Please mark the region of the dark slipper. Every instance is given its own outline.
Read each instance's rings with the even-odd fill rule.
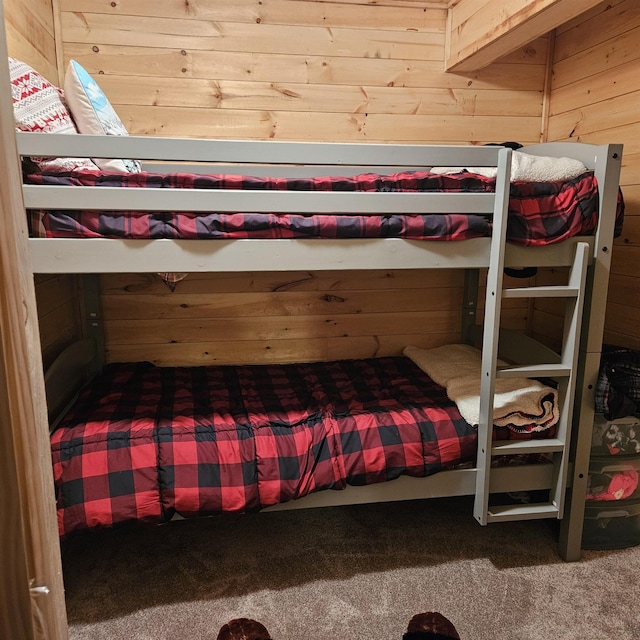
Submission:
[[[261,623],[251,619],[245,618],[238,618],[230,621],[221,627],[216,640],[272,640],[271,636],[267,629]]]

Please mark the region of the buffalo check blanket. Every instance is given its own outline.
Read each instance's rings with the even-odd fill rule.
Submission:
[[[376,216],[311,214],[217,213],[212,203],[212,212],[198,213],[189,212],[55,211],[31,210],[29,216],[31,235],[38,237],[54,237],[144,239],[334,238],[378,238],[393,237],[426,240],[462,240],[491,235],[491,221],[487,217],[473,214],[404,214],[400,211],[393,214]],[[153,174],[149,173],[123,174],[82,171],[76,172],[26,175],[24,180],[30,184],[120,187],[126,188],[209,189],[406,192],[490,192],[494,190],[495,180],[464,171],[457,174],[443,175],[426,172],[406,172],[389,175],[363,174],[355,177],[287,178],[256,178],[237,175]],[[572,236],[592,234],[597,224],[598,189],[593,173],[588,172],[572,180],[539,183],[515,182],[511,186],[507,236],[509,241],[527,247],[561,242]],[[623,202],[620,194],[618,222],[622,223]]]
[[[386,357],[307,364],[162,368],[146,363],[110,365],[83,391],[74,407],[52,434],[51,441],[60,535],[136,522],[163,523],[177,513],[184,517],[232,512],[247,512],[295,499],[315,491],[387,481],[402,475],[423,477],[474,459],[477,433],[463,418],[442,389],[406,357]],[[522,437],[502,429],[495,436],[500,439]]]

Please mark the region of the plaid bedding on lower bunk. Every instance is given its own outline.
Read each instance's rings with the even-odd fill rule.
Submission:
[[[486,216],[461,214],[427,214],[351,215],[271,214],[246,212],[236,213],[216,213],[213,196],[211,213],[186,212],[56,211],[32,210],[29,216],[32,236],[41,237],[60,237],[144,239],[339,238],[380,238],[393,237],[426,240],[462,240],[491,235],[491,222]],[[426,172],[406,172],[389,175],[364,174],[354,177],[292,178],[257,178],[229,175],[201,175],[182,173],[165,175],[148,173],[120,174],[86,171],[64,173],[27,175],[24,180],[29,184],[138,188],[203,189],[404,192],[492,192],[496,180],[467,172],[445,175]],[[598,190],[593,172],[588,172],[572,180],[534,183],[513,182],[511,189],[507,237],[512,243],[534,246],[560,242],[572,236],[592,233],[597,223]],[[620,198],[619,221],[621,226],[623,205]]]
[[[439,386],[407,357],[386,357],[307,364],[162,368],[146,363],[108,365],[100,376],[87,387],[51,437],[51,442],[60,535],[135,522],[163,523],[177,513],[185,517],[223,513],[253,511],[316,491],[392,480],[401,475],[424,477],[475,459],[476,433]],[[494,436],[498,439],[529,438],[503,428]],[[553,430],[535,437],[552,436]]]

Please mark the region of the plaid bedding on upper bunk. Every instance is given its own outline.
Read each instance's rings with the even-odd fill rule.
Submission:
[[[215,212],[215,198],[212,198],[212,212],[200,213],[187,212],[57,211],[30,211],[31,234],[37,237],[62,237],[143,239],[336,238],[407,238],[423,240],[460,240],[491,235],[491,222],[487,217],[473,214],[417,214],[361,215],[233,213]],[[27,184],[141,188],[150,187],[174,189],[211,189],[402,192],[492,192],[496,180],[467,172],[445,175],[423,172],[407,172],[388,175],[364,174],[355,177],[287,178],[256,178],[238,175],[156,174],[119,174],[86,171],[76,172],[26,175]],[[598,190],[593,171],[571,180],[539,183],[515,182],[511,187],[507,236],[509,241],[520,245],[533,246],[560,242],[572,236],[592,233],[597,223]],[[622,223],[623,202],[620,195],[618,222]]]
[[[108,365],[102,374],[80,394],[78,401],[51,436],[52,453],[60,535],[135,522],[162,523],[177,513],[185,517],[228,512],[253,511],[324,489],[336,489],[391,480],[401,475],[426,476],[475,458],[476,431],[465,422],[444,391],[407,357],[387,357],[306,364],[164,368],[145,363]],[[529,438],[501,429],[495,438]],[[551,431],[534,437],[549,437]]]

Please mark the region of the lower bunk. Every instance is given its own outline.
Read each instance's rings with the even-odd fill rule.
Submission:
[[[148,363],[111,363],[85,388],[52,433],[51,438],[60,537],[64,538],[82,531],[138,523],[160,524],[174,518],[257,511],[272,508],[294,508],[468,494],[475,493],[475,464],[478,441],[477,425],[470,424],[466,407],[451,400],[446,390],[409,356],[398,356],[301,364],[179,367],[157,367]],[[502,456],[491,477],[492,492],[543,491],[552,487],[552,466],[545,456],[518,449],[522,444],[554,438],[557,419],[557,398],[554,387],[538,384],[493,431],[493,439],[514,454]]]

